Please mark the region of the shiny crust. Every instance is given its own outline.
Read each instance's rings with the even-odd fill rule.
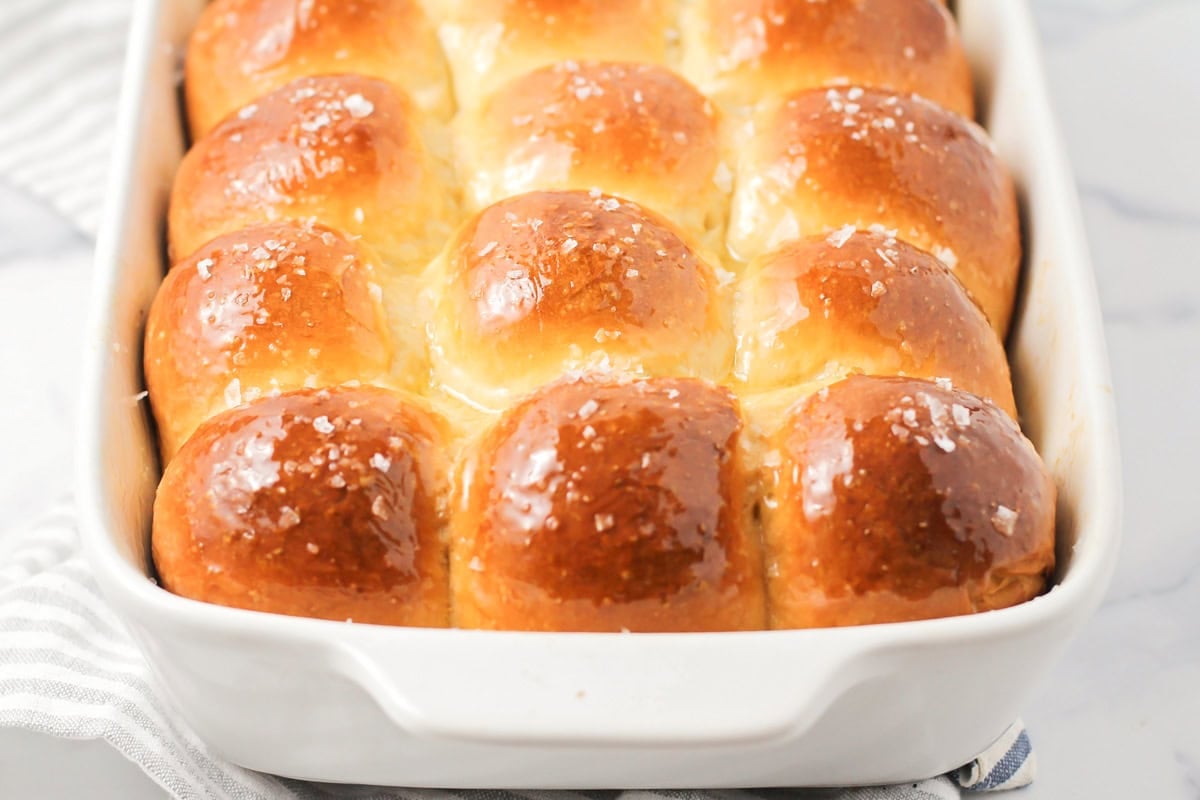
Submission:
[[[421,269],[448,235],[455,216],[441,167],[426,148],[418,124],[419,118],[408,99],[383,81],[348,75],[297,79],[229,117],[192,148],[181,163],[171,197],[169,227],[172,262],[188,256],[209,239],[251,224],[286,219],[313,219],[354,236],[360,236],[379,253],[387,266],[399,270]]]
[[[505,197],[536,189],[596,189],[629,198],[657,210],[697,234],[720,225],[733,173],[721,161],[717,114],[711,103],[686,81],[664,68],[653,65],[566,61],[515,78],[487,100],[477,113],[464,115],[458,122],[457,151],[461,160],[469,204],[478,209]]]
[[[284,222],[257,226],[217,238],[177,265],[161,285],[148,317],[144,358],[145,374],[158,425],[164,460],[169,460],[200,423],[218,412],[272,392],[357,381],[387,382],[391,348],[372,258],[347,238],[321,226]]]
[[[736,318],[738,345],[735,373],[747,391],[765,391],[843,377],[850,372],[948,379],[956,386],[991,400],[1015,418],[1016,414],[1009,368],[1003,346],[983,314],[950,270],[933,256],[881,232],[855,231],[848,227],[830,234],[796,241],[751,263],[741,280]]]
[[[451,539],[451,579],[454,623],[460,627],[535,630],[600,631],[665,631],[758,629],[765,625],[760,550],[745,506],[746,478],[738,448],[742,424],[736,402],[727,390],[696,380],[660,379],[616,384],[579,380],[551,385],[507,413],[477,445],[464,470]]]
[[[613,367],[649,375],[678,374],[720,378],[729,372],[734,342],[716,273],[665,219],[631,202],[596,192],[533,192],[505,200],[484,210],[462,229],[448,247],[442,262],[440,300],[433,328],[433,360],[436,379],[481,405],[497,407],[568,371],[593,367]]]
[[[976,125],[925,100],[857,88],[808,91],[796,94],[776,108],[763,110],[756,118],[752,137],[745,149],[731,213],[729,240],[731,251],[749,260],[791,239],[822,233],[849,224],[863,229],[875,223],[897,231],[897,237],[933,253],[951,266],[1002,336],[1008,328],[1021,259],[1020,231],[1015,191],[1007,170],[992,150],[985,133]]]
[[[434,27],[415,0],[217,0],[205,8],[191,37],[187,53],[185,86],[189,120],[193,136],[198,139],[231,113],[297,78],[328,74],[358,74],[385,80],[409,93],[421,109],[447,119],[453,110],[449,75]]]
[[[826,2],[796,2],[792,0],[698,0],[685,15],[688,47],[683,70],[706,91],[728,103],[743,105],[805,89],[847,83],[919,94],[969,118],[974,113],[970,69],[952,17],[939,0],[830,0]]]
[[[292,392],[223,413],[203,425],[168,466],[155,500],[152,551],[160,582],[168,590],[193,599],[246,609],[338,620],[441,628],[448,624],[446,551],[444,547],[446,466],[438,420],[386,390],[341,388]]]
[[[960,615],[1010,606],[1038,595],[1054,571],[1055,486],[1036,452],[1009,416],[974,395],[916,379],[854,376],[813,395],[793,408],[767,454],[769,496],[765,535],[772,628],[796,628],[853,625]]]
[[[658,64],[666,62],[675,20],[675,3],[670,0],[426,0],[434,15],[443,22],[441,32],[454,80],[459,107],[472,108],[510,79],[548,64],[568,59],[631,62]]]

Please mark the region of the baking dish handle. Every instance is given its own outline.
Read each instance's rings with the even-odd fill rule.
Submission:
[[[848,687],[864,678],[863,668],[884,669],[879,659],[864,659],[861,646],[809,648],[807,637],[778,637],[769,633],[721,634],[723,646],[714,647],[711,634],[639,635],[556,634],[555,648],[527,646],[533,634],[481,632],[461,637],[412,636],[402,645],[380,637],[365,643],[341,643],[339,671],[361,686],[399,727],[423,736],[495,744],[552,744],[558,746],[633,745],[654,746],[753,743],[783,739],[803,733]]]

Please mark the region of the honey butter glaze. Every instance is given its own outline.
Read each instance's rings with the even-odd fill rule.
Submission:
[[[765,532],[772,627],[795,628],[863,624],[958,615],[1009,606],[1040,594],[1055,565],[1054,534],[1055,486],[1039,457],[1012,419],[993,405],[969,393],[918,379],[852,376],[800,401],[785,419],[766,456],[768,496]]]
[[[206,6],[188,45],[185,86],[189,120],[193,136],[201,137],[228,115],[296,78],[325,74],[358,74],[387,81],[411,95],[419,107],[439,118],[449,117],[453,107],[448,71],[434,27],[417,0],[215,0]]]
[[[453,75],[455,92],[460,108],[473,108],[510,79],[544,66],[569,59],[664,64],[679,35],[675,26],[676,0],[424,0],[441,24],[440,33]]]
[[[259,98],[230,115],[193,146],[182,161],[173,188],[169,213],[169,239],[172,261],[186,257],[211,238],[251,224],[287,219],[316,221],[362,239],[378,253],[388,267],[401,272],[421,269],[446,239],[457,216],[445,169],[427,145],[420,116],[408,96],[384,81],[355,75],[301,77]]]
[[[435,379],[480,405],[499,408],[569,370],[616,367],[638,375],[681,374],[718,379],[729,371],[734,346],[727,307],[719,290],[722,276],[695,252],[670,222],[632,202],[596,192],[529,192],[486,208],[458,232],[435,271],[440,299],[432,329]]]
[[[696,379],[654,379],[607,383],[588,378],[553,383],[509,411],[476,445],[465,463],[451,541],[454,620],[458,626],[525,630],[668,631],[758,629],[765,621],[760,548],[749,518],[746,467],[738,448],[742,424],[735,400],[727,390]]]
[[[158,417],[163,459],[169,460],[200,423],[219,412],[273,392],[356,381],[387,383],[392,347],[383,310],[374,257],[361,245],[324,226],[289,221],[255,226],[216,238],[176,265],[164,281],[151,308],[146,330],[144,366],[152,404]]]
[[[711,101],[667,68],[651,64],[563,61],[517,77],[495,92],[476,113],[459,117],[456,140],[469,202],[478,209],[506,196],[537,189],[601,189],[651,207],[698,236],[721,225],[733,174],[722,159],[719,134],[720,116]]]
[[[801,89],[851,83],[919,94],[968,117],[973,109],[970,69],[954,21],[941,0],[855,0],[851,2],[797,2],[793,0],[697,0],[685,4],[687,43],[683,70],[707,91],[731,104],[753,105],[766,94],[781,95]]]
[[[161,582],[168,590],[191,598],[241,608],[328,619],[441,628],[449,623],[444,537],[447,461],[441,423],[415,404],[383,389],[342,387],[286,393],[227,411],[204,423],[168,465],[155,502],[152,547]]]
[[[745,391],[767,391],[832,380],[854,373],[949,379],[955,385],[991,400],[1015,418],[1016,412],[1007,359],[1001,343],[983,313],[950,269],[930,254],[895,238],[894,234],[874,225],[872,231],[858,231],[849,225],[829,233],[794,241],[750,263],[740,285],[736,322],[738,345],[735,372]]]
[[[1001,335],[1007,330],[1019,272],[1021,252],[1017,202],[1012,180],[983,130],[974,123],[923,98],[860,87],[835,87],[798,92],[759,110],[746,138],[730,214],[729,247],[741,259],[750,260],[797,238],[824,233],[848,225],[864,229],[873,224],[895,231],[896,237],[935,255],[955,272]]]

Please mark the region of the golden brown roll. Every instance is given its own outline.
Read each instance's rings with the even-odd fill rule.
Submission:
[[[358,74],[385,80],[408,93],[420,109],[445,119],[454,111],[448,71],[434,27],[416,0],[216,0],[206,7],[192,33],[187,52],[185,90],[192,137],[199,138],[232,112],[297,78],[328,74]]]
[[[387,383],[392,349],[371,256],[348,238],[324,227],[288,221],[257,226],[219,237],[176,265],[160,287],[147,322],[144,357],[145,374],[159,430],[164,460],[169,461],[200,423],[222,410],[280,391],[357,381]],[[401,354],[406,363],[420,359],[416,354]]]
[[[535,192],[504,200],[484,210],[462,228],[448,246],[435,271],[440,297],[431,329],[434,375],[448,390],[480,406],[497,408],[568,371],[607,367],[644,375],[681,375],[720,378],[729,373],[734,345],[718,274],[665,219],[629,201],[595,192]]]
[[[439,420],[385,389],[342,388],[290,392],[225,412],[203,424],[168,466],[155,500],[151,548],[161,584],[170,591],[192,599],[246,609],[337,620],[441,628],[448,624],[448,584],[444,538],[447,471]]]
[[[656,65],[568,61],[541,68],[514,79],[488,98],[475,113],[464,113],[457,121],[457,148],[469,207],[481,208],[505,197],[536,189],[597,189],[631,199],[658,211],[698,235],[721,229],[734,173],[722,158],[718,132],[719,118],[711,103],[685,80]]]
[[[969,117],[974,113],[970,69],[953,19],[939,0],[824,0],[820,2],[797,2],[793,0],[699,0],[686,4],[684,73],[712,96],[731,105],[745,106],[800,90],[836,84],[872,86],[925,96],[949,109]]]
[[[457,627],[562,631],[689,631],[758,629],[764,626],[763,584],[760,548],[750,521],[747,481],[738,443],[742,425],[736,401],[727,390],[693,379],[660,379],[615,383],[581,379],[552,384],[510,411],[477,444],[464,469],[451,532],[452,616]]]
[[[852,373],[950,379],[954,385],[991,400],[1012,416],[1016,415],[1009,368],[1002,344],[957,278],[936,258],[883,232],[856,231],[848,226],[830,234],[797,240],[752,262],[741,279],[735,322],[738,343],[735,372],[742,386],[752,392],[775,390],[811,382],[835,380]]]
[[[923,99],[854,87],[800,92],[776,107],[761,110],[755,119],[752,135],[743,150],[731,212],[728,242],[736,256],[747,261],[799,237],[825,233],[849,224],[864,229],[875,223],[896,231],[897,237],[936,255],[955,272],[1002,336],[1007,329],[1015,294],[1021,256],[1019,219],[1013,182],[980,127]]]
[[[181,163],[171,195],[169,230],[172,262],[180,260],[214,237],[255,223],[289,219],[311,219],[367,241],[391,269],[405,271],[423,268],[452,230],[455,214],[443,166],[426,147],[415,109],[404,95],[378,79],[347,75],[297,79],[227,118],[192,148]]]
[[[919,379],[854,376],[811,395],[792,410],[765,456],[769,490],[764,532],[772,628],[799,628],[866,624],[960,615],[1010,606],[1030,599],[1042,591],[1054,568],[1055,486],[1035,450],[1008,415],[974,395]]]
[[[459,108],[476,107],[487,95],[515,76],[552,63],[569,59],[635,62],[663,64],[678,38],[673,0],[425,0],[432,13],[441,23],[440,32],[453,77]]]

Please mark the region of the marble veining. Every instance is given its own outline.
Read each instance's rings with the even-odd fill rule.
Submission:
[[[1077,797],[1194,800],[1200,796],[1200,525],[1196,484],[1200,463],[1200,242],[1200,50],[1200,3],[1195,0],[1033,0],[1056,112],[1077,174],[1109,342],[1123,451],[1126,500],[1123,553],[1108,598],[1027,708],[1026,717],[1039,759],[1039,781],[1012,797],[1028,800]],[[44,203],[0,176],[0,386],[0,539],[70,492],[73,434],[91,241]],[[0,755],[0,771],[13,764]]]

